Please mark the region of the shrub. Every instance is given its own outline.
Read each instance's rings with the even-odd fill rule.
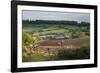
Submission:
[[[90,57],[90,49],[88,48],[79,48],[81,49],[76,49],[74,50],[70,49],[64,50],[60,50],[58,51],[57,60],[69,60],[82,59],[89,59]]]

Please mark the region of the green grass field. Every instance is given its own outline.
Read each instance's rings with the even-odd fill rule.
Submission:
[[[37,25],[36,25],[29,27],[31,26],[27,27],[23,27],[23,32],[27,32],[33,34],[33,33],[37,33],[37,31],[40,35],[44,35],[55,34],[60,34],[69,35],[70,36],[79,32],[83,32],[87,34],[86,35],[89,34],[89,30],[87,26],[82,27],[76,26],[64,25],[60,24],[62,25],[54,25],[56,24],[49,26],[51,25],[47,24],[46,25],[45,27],[45,24],[41,26]],[[90,35],[88,35],[88,36],[89,36]]]

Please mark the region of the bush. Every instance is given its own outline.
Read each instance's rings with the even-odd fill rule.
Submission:
[[[90,49],[88,48],[81,48],[79,49],[74,50],[70,49],[64,50],[59,50],[57,57],[57,60],[69,60],[82,59],[89,59],[90,57]]]

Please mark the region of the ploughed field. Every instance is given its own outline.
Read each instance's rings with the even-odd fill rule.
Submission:
[[[43,47],[44,48],[69,48],[70,49],[79,48],[83,46],[88,46],[86,47],[90,46],[90,39],[89,38],[85,38],[81,39],[79,38],[75,38],[77,39],[64,39],[60,40],[62,39],[58,40],[44,40],[40,42],[39,46]]]

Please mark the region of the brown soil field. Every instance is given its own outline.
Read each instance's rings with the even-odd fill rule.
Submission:
[[[74,39],[66,39],[60,40],[62,39],[58,40],[60,39],[56,40],[45,40],[40,42],[40,46],[47,48],[59,48],[63,47],[72,48],[78,48],[82,46],[90,46],[90,39],[88,38],[76,38]]]

